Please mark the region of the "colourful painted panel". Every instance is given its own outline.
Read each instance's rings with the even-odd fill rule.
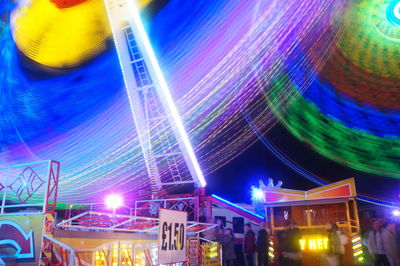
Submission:
[[[266,194],[266,202],[277,202],[294,201],[305,200],[305,196],[303,195],[298,195],[286,193],[277,192],[267,191]]]
[[[0,258],[7,263],[16,263],[19,265],[38,265],[40,261],[42,237],[44,221],[44,215],[14,215],[12,216],[0,216]]]
[[[350,186],[349,184],[348,184],[337,187],[333,188],[332,188],[311,194],[307,194],[307,198],[310,199],[320,199],[329,198],[346,197],[350,197],[352,196]]]

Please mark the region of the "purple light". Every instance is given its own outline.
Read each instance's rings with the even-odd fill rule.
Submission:
[[[123,205],[123,197],[121,195],[117,194],[111,194],[107,196],[106,196],[105,200],[105,204],[107,207],[107,208],[115,210]]]
[[[396,217],[400,216],[400,210],[396,210],[398,209],[392,211],[393,216],[397,216]]]

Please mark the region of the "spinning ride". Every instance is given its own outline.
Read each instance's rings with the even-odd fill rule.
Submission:
[[[102,38],[112,31],[100,27],[107,24],[101,10],[92,10],[87,14],[99,14],[86,17],[82,15],[89,6],[101,8],[90,1],[64,1],[74,6],[57,10],[56,3],[39,1],[33,6],[22,2],[5,4],[2,9],[8,12],[13,11],[13,22],[9,24],[8,15],[4,16],[4,28],[2,36],[2,54],[7,55],[1,63],[5,93],[2,103],[6,111],[5,121],[1,126],[5,136],[2,153],[5,165],[34,161],[38,158],[56,158],[63,162],[64,172],[59,196],[61,201],[76,202],[99,201],[98,197],[111,189],[141,196],[143,190],[149,190],[150,185],[146,163],[142,160],[141,145],[135,127],[119,67],[118,57],[111,42],[99,42],[99,47],[79,58],[63,67],[65,60],[55,58],[53,63],[40,62],[33,54],[60,51],[60,58],[75,52],[74,46],[57,41],[56,32],[62,32],[71,37],[66,43],[88,38],[89,30],[73,31],[65,27],[68,23],[57,23],[57,18],[63,20],[81,15],[79,22],[87,18],[86,25],[92,25],[91,31],[103,32]],[[149,27],[158,56],[171,88],[178,108],[205,173],[211,173],[234,158],[257,140],[243,118],[241,110],[247,108],[257,124],[264,132],[274,125],[275,121],[271,110],[265,108],[264,92],[261,88],[272,81],[281,71],[276,62],[296,52],[294,48],[303,40],[313,40],[313,44],[323,44],[322,34],[334,15],[341,12],[344,3],[335,1],[323,3],[316,1],[305,2],[292,0],[286,3],[276,2],[244,3],[240,1],[225,3],[213,1],[209,3],[193,5],[190,1],[186,1],[177,10],[173,11],[174,3],[168,3],[153,19]],[[54,10],[53,16],[43,16],[40,21],[51,30],[37,34],[28,30],[29,19],[39,15],[37,11],[41,6],[46,10]],[[32,41],[34,47],[22,47],[24,34]],[[318,18],[305,15],[317,11]],[[232,20],[236,22],[241,27],[232,27]],[[304,8],[296,8],[300,2]],[[13,49],[15,42],[19,50]],[[103,51],[104,45],[110,48]]]

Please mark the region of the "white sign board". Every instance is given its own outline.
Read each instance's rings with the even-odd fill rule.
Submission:
[[[166,264],[171,263],[184,262],[186,258],[186,239],[187,217],[187,212],[178,211],[166,209],[160,209],[160,218],[158,240],[158,264]]]

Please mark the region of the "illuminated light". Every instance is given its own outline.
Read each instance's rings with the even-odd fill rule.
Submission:
[[[400,19],[400,2],[398,2],[394,7],[393,11],[394,15],[397,19]]]
[[[213,197],[223,202],[232,206],[245,212],[254,216],[263,220],[265,220],[265,217],[261,216],[246,209],[235,204],[220,197],[214,194],[212,194],[212,198]]]
[[[115,210],[116,209],[122,206],[124,201],[122,196],[118,194],[109,194],[105,199],[105,204],[107,207],[107,208]],[[118,247],[117,243],[116,245],[115,243],[114,247]]]
[[[308,242],[309,246],[309,249],[312,250],[318,249],[317,248],[316,243],[316,239],[310,239],[308,240],[309,244]]]
[[[302,250],[316,251],[321,250],[327,250],[328,248],[328,243],[329,241],[327,237],[317,237],[310,236],[300,239],[299,241],[301,249]]]
[[[363,255],[362,245],[361,242],[361,238],[359,234],[355,234],[357,235],[353,235],[352,240],[353,247],[352,245],[354,259],[360,261],[358,262],[363,262],[364,259],[362,255]]]
[[[386,10],[386,16],[389,22],[396,26],[400,27],[400,1],[396,0],[392,0],[389,4]]]
[[[284,219],[287,220],[288,220],[289,214],[289,212],[288,211],[284,211]]]
[[[301,250],[305,250],[305,247],[306,241],[307,240],[303,239],[298,240],[300,241]]]
[[[153,68],[155,73],[155,81],[157,81],[162,91],[162,97],[166,102],[169,109],[170,114],[172,117],[179,132],[181,140],[182,141],[187,152],[201,187],[205,187],[206,182],[196,157],[192,146],[190,142],[173,99],[170,93],[169,89],[154,52],[147,35],[139,14],[138,7],[131,1],[126,1],[134,22],[138,31],[139,36],[135,36],[141,39],[144,45],[144,48],[149,58],[150,64]]]
[[[323,240],[324,244],[324,249],[328,249],[328,242],[329,242],[328,238],[324,238]]]
[[[253,185],[251,193],[252,201],[257,202],[261,202],[265,201],[265,194],[263,190],[255,187]]]
[[[274,262],[275,255],[274,254],[274,250],[273,245],[274,247],[274,243],[271,239],[270,237],[269,243],[270,243],[268,251],[268,256],[269,262]]]
[[[397,216],[395,217],[400,216],[400,210],[396,210],[398,209],[392,211],[393,216]]]

